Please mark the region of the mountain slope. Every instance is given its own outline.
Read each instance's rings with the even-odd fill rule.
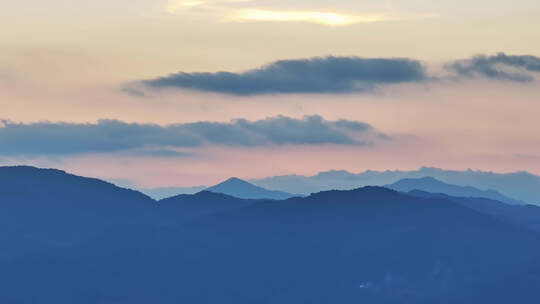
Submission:
[[[112,184],[96,179],[82,177],[70,174],[63,171],[52,169],[40,169],[32,167],[20,166],[16,167],[0,167],[0,258],[7,257],[51,247],[55,248],[69,246],[93,235],[101,233],[111,225],[148,222],[155,219],[156,203],[148,197],[138,192],[117,187]]]
[[[244,200],[208,192],[179,198],[181,203],[197,206],[203,202],[236,207],[219,210],[176,225],[144,224],[116,226],[97,236],[69,247],[43,251],[0,262],[1,303],[34,303],[36,298],[49,303],[193,303],[297,303],[340,304],[367,303],[375,304],[406,303],[508,303],[508,297],[494,298],[492,290],[502,288],[506,277],[524,278],[526,284],[536,287],[539,269],[527,265],[536,265],[540,255],[540,238],[536,234],[485,215],[446,199],[416,197],[379,187],[367,187],[349,191],[332,191],[317,193],[305,198],[292,198],[282,201],[251,201],[243,207]],[[540,290],[510,283],[503,294],[512,296],[513,302],[524,304],[536,303]],[[174,201],[159,202],[160,216],[175,212]]]
[[[285,193],[286,192],[268,190],[261,187],[256,186],[250,183],[240,179],[236,178],[231,178],[223,182],[214,186],[207,188],[206,191],[221,193],[240,198],[247,199],[271,199],[280,200],[289,198],[294,196],[293,194]]]
[[[486,198],[514,205],[523,205],[524,202],[509,198],[494,190],[482,190],[469,186],[459,186],[445,183],[431,177],[424,177],[422,178],[409,178],[398,181],[395,183],[384,186],[387,188],[402,192],[409,192],[413,190],[419,190],[434,193],[441,193],[458,197],[469,197]]]
[[[38,198],[41,200],[35,203],[46,204],[56,204],[62,201],[68,201],[76,198],[78,206],[82,206],[81,201],[92,203],[95,206],[100,204],[102,205],[116,200],[116,204],[131,202],[131,204],[146,203],[153,202],[149,197],[139,192],[132,190],[118,187],[110,183],[98,179],[83,177],[67,173],[63,171],[54,169],[43,169],[27,166],[14,166],[10,167],[0,167],[0,195],[5,203],[11,200],[19,200],[29,197]]]
[[[521,226],[525,228],[533,230],[540,233],[540,207],[535,205],[509,205],[505,203],[487,198],[469,197],[456,197],[438,193],[431,193],[424,191],[415,190],[408,192],[409,195],[426,198],[435,199],[444,199],[456,202],[464,206],[501,220]]]

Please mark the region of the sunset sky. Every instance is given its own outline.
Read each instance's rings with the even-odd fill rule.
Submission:
[[[407,170],[425,166],[505,172],[525,170],[540,175],[540,37],[540,0],[491,1],[375,0],[362,1],[342,0],[281,1],[245,0],[98,0],[0,1],[0,165],[24,164],[59,168],[79,174],[119,181],[139,187],[210,185],[228,177],[255,178],[285,174],[309,175],[334,168],[356,172],[366,170]]]

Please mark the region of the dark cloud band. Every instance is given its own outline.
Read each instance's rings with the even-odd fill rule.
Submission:
[[[385,138],[384,134],[379,134],[369,125],[361,122],[345,120],[330,121],[315,115],[297,119],[281,116],[255,121],[240,119],[226,123],[216,122],[201,122],[165,125],[128,123],[115,120],[102,120],[94,124],[84,124],[44,122],[24,124],[0,120],[0,155],[63,155],[89,153],[132,151],[137,154],[154,154],[158,156],[169,155],[184,155],[173,152],[175,148],[186,148],[207,145],[221,145],[235,147],[251,147],[275,145],[312,145],[325,144],[348,145],[370,145],[375,138]]]
[[[427,78],[422,64],[415,60],[399,58],[386,59],[382,58],[369,59],[356,57],[325,57],[321,58],[276,61],[260,68],[240,73],[223,72],[211,73],[187,73],[181,72],[164,77],[143,81],[144,85],[151,88],[178,88],[238,95],[276,94],[289,93],[346,93],[367,91],[373,89],[376,85],[406,82],[422,81]]]
[[[206,73],[190,73],[180,72],[163,77],[142,81],[143,87],[155,90],[169,88],[174,88],[235,95],[288,94],[292,93],[307,94],[333,93],[334,94],[368,92],[382,85],[401,83],[424,82],[432,80],[448,78],[445,76],[428,74],[424,66],[420,61],[404,58],[380,58],[332,57],[276,61],[260,68],[238,73],[228,72]],[[451,72],[450,78],[466,79],[473,77],[481,77],[508,81],[525,82],[534,80],[533,72],[540,72],[540,58],[532,55],[507,55],[503,53],[490,56],[480,55],[467,59],[448,62],[445,66],[447,70]],[[144,96],[144,88],[133,88],[123,89],[137,96]]]

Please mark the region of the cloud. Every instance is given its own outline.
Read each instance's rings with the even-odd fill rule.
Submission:
[[[297,119],[281,116],[255,121],[239,119],[224,123],[220,122],[199,122],[167,125],[163,126],[151,124],[128,123],[116,120],[101,120],[93,124],[43,122],[24,124],[4,120],[0,122],[0,155],[16,156],[23,155],[41,155],[52,156],[91,153],[129,153],[137,155],[145,155],[175,157],[188,157],[193,155],[177,149],[199,147],[205,145],[220,145],[234,147],[252,147],[278,145],[314,145],[325,144],[362,146],[371,144],[382,136],[369,125],[361,122],[345,120],[329,121],[315,115]]]
[[[296,93],[340,93],[363,92],[373,90],[376,85],[424,81],[428,78],[423,66],[419,61],[402,58],[379,58],[337,57],[330,56],[308,59],[282,60],[271,63],[260,68],[238,73],[228,72],[206,73],[190,73],[180,72],[167,76],[143,81],[143,85],[152,89],[177,88],[237,95],[277,94]]]
[[[484,77],[493,79],[506,80],[521,82],[529,82],[534,80],[534,76],[529,72],[540,72],[540,58],[532,55],[507,55],[503,53],[489,56],[483,55],[478,55],[469,59],[455,61],[446,65],[447,69],[462,77]]]
[[[148,90],[159,90],[173,88],[242,96],[273,94],[341,94],[370,92],[384,85],[403,83],[427,83],[439,80],[469,79],[473,77],[520,82],[529,82],[535,79],[534,73],[540,72],[540,58],[532,55],[509,55],[499,53],[495,55],[478,55],[471,58],[449,61],[444,66],[449,73],[430,73],[427,66],[418,60],[407,58],[372,58],[328,56],[303,59],[292,59],[275,61],[258,68],[240,72],[219,71],[214,73],[204,72],[185,73],[181,71],[170,75],[131,83],[122,89],[125,93],[137,96],[144,96]]]

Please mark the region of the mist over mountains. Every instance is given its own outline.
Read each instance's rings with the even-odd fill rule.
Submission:
[[[72,175],[60,170],[25,167],[0,167],[0,303],[195,303],[435,303],[535,303],[539,297],[540,271],[540,206],[514,205],[483,197],[459,197],[441,193],[416,190],[401,192],[382,187],[370,186],[349,190],[333,190],[284,199],[245,199],[210,191],[179,195],[157,201],[139,192],[122,188],[100,180]],[[268,193],[244,181],[234,179],[224,184],[239,192],[250,190]],[[446,184],[451,190],[464,188]]]

